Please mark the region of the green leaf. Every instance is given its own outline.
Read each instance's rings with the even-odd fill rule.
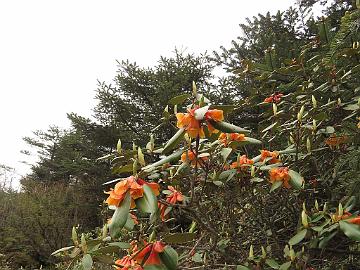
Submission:
[[[168,104],[172,105],[176,105],[181,104],[187,99],[191,97],[191,94],[182,94],[177,96],[176,96],[172,98],[168,101]]]
[[[128,164],[123,166],[114,165],[114,167],[112,169],[112,173],[115,174],[128,173],[133,171],[133,163]]]
[[[122,151],[122,144],[121,139],[119,139],[117,145],[117,151],[120,155]]]
[[[290,267],[292,263],[290,260],[289,262],[283,263],[279,268],[279,270],[288,270]]]
[[[251,269],[247,267],[242,265],[238,265],[236,268],[236,270],[251,270]]]
[[[273,259],[266,259],[265,263],[273,269],[279,269],[280,265]]]
[[[282,184],[282,181],[275,181],[272,185],[270,191],[271,192],[275,191],[277,189],[282,186],[283,182]]]
[[[237,108],[237,106],[233,105],[213,105],[212,104],[211,109],[215,109],[222,110],[225,114],[230,112]]]
[[[230,169],[232,170],[227,170],[220,173],[219,178],[220,180],[224,180],[226,178],[228,179],[225,181],[229,181],[237,172],[237,170],[235,169]]]
[[[160,265],[148,265],[143,268],[145,270],[167,270],[164,266]]]
[[[251,144],[260,144],[263,142],[254,138],[249,137],[245,137],[245,142],[247,142]]]
[[[290,178],[289,182],[292,187],[299,190],[303,188],[304,179],[303,178],[300,174],[292,170],[289,170],[289,174]]]
[[[178,150],[180,151],[175,152],[172,154],[154,163],[150,164],[148,166],[141,168],[144,170],[148,170],[162,165],[170,162],[179,160],[183,152],[183,150]]]
[[[105,264],[111,265],[114,264],[113,257],[108,255],[98,254],[93,256],[94,260],[95,261]]]
[[[343,108],[345,110],[353,110],[351,111],[358,110],[359,109],[359,105],[357,104],[350,104]]]
[[[350,223],[346,221],[341,221],[339,222],[340,228],[344,233],[345,235],[351,239],[356,241],[360,241],[360,226],[355,224]]]
[[[143,187],[144,192],[143,197],[140,198],[135,201],[136,204],[138,208],[139,209],[143,212],[152,214],[157,212],[158,210],[158,204],[157,199],[151,188],[148,185],[144,184]]]
[[[228,157],[231,153],[232,152],[232,148],[222,148],[220,153],[223,159],[223,161],[226,161]]]
[[[307,229],[303,229],[294,236],[289,240],[289,244],[293,246],[299,243],[305,238],[307,231]]]
[[[203,262],[203,254],[201,253],[196,252],[192,257],[192,259],[194,262],[201,263]]]
[[[86,253],[82,259],[82,266],[83,270],[91,270],[93,263],[92,257],[88,254],[87,255]]]
[[[215,128],[225,133],[250,133],[250,131],[234,125],[223,121],[218,122],[211,120],[210,121],[211,125]]]
[[[110,245],[108,246],[115,246],[121,249],[128,249],[132,246],[128,243],[124,242],[113,242],[108,244]]]
[[[167,270],[176,270],[176,269],[178,262],[178,255],[176,251],[172,248],[170,246],[166,246],[164,249],[164,252],[158,254],[163,264],[166,266]]]
[[[128,230],[129,231],[133,230],[133,229],[135,225],[135,223],[131,217],[130,213],[129,213],[126,223],[125,222],[124,228]]]
[[[186,130],[182,128],[178,130],[173,136],[166,144],[163,149],[162,153],[165,154],[169,152],[173,149],[180,143],[184,136],[186,131],[184,131]]]
[[[69,247],[64,247],[57,250],[52,253],[51,252],[51,256],[55,255],[59,253],[73,249],[75,246],[67,246]]]
[[[326,247],[327,243],[336,235],[338,231],[334,231],[334,232],[327,236],[322,239],[319,243],[319,248],[322,248]]]
[[[169,234],[165,236],[164,235],[163,241],[167,243],[174,244],[179,244],[189,242],[195,239],[196,234],[194,233],[172,233],[174,234]]]
[[[119,233],[126,223],[130,208],[131,198],[129,190],[121,203],[116,209],[112,217],[111,222],[109,226],[109,229],[111,237],[115,238]]]
[[[276,122],[272,124],[267,127],[260,132],[264,132],[263,133],[271,129],[277,125],[277,122]]]

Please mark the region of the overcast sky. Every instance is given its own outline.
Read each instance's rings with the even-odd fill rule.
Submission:
[[[33,130],[46,129],[49,125],[68,126],[66,112],[75,112],[85,116],[91,116],[91,108],[95,105],[94,96],[97,80],[111,82],[117,68],[115,60],[123,60],[128,59],[144,66],[154,66],[160,55],[170,56],[175,47],[186,48],[189,53],[198,53],[216,50],[222,45],[229,48],[231,40],[242,34],[238,25],[246,18],[268,11],[284,10],[296,1],[290,0],[278,0],[274,1],[264,0],[251,1],[231,0],[216,1],[206,0],[181,1],[169,0],[118,1],[64,0],[60,1],[44,0],[2,0],[0,4],[0,117],[1,123],[0,148],[0,163],[14,167],[21,174],[27,173],[28,167],[18,162],[25,158],[19,151],[27,147],[22,141],[22,137],[31,135]]]

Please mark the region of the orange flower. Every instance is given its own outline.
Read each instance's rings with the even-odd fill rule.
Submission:
[[[279,163],[280,161],[280,159],[278,159],[279,153],[276,151],[272,152],[267,150],[261,150],[261,156],[260,160],[261,162],[266,161],[264,160],[270,157],[272,158],[269,161],[270,165],[271,164]]]
[[[360,216],[358,216],[353,218],[352,218],[348,220],[346,220],[350,223],[360,225]]]
[[[189,151],[183,153],[181,156],[181,161],[184,162],[190,161],[192,167],[195,167],[197,163],[199,167],[200,163],[203,163],[208,159],[206,156],[201,156],[201,153],[198,158],[196,162],[196,157],[195,153],[191,150],[187,150]]]
[[[178,113],[176,114],[177,120],[177,127],[180,128],[184,128],[188,134],[191,138],[194,138],[199,137],[204,139],[205,135],[202,124],[202,120],[197,120],[195,117],[195,111],[200,108],[196,107],[192,109],[188,109],[188,113]],[[210,133],[215,133],[217,132],[208,121],[210,120],[217,121],[221,121],[224,119],[223,116],[223,111],[214,109],[215,110],[208,110],[205,114],[204,118],[207,123],[208,129]]]
[[[109,196],[105,202],[109,205],[114,205],[118,207],[125,197],[126,194],[129,190],[131,197],[131,208],[135,208],[135,202],[133,201],[143,196],[143,185],[146,184],[151,188],[156,196],[159,195],[159,185],[156,183],[149,183],[139,178],[137,179],[133,176],[131,176],[127,178],[116,184],[114,189],[112,189],[108,192],[104,192],[109,195]]]
[[[288,188],[292,188],[291,187],[289,183],[290,178],[289,173],[289,169],[286,167],[280,167],[276,168],[272,168],[269,172],[270,178],[270,182],[273,183],[277,181],[282,181],[284,186],[284,187]]]
[[[267,103],[276,103],[276,104],[280,102],[281,101],[281,97],[284,95],[280,93],[278,94],[273,94],[270,96],[266,98],[265,98],[264,102]]]
[[[325,139],[325,144],[329,145],[332,148],[340,145],[341,144],[347,143],[346,142],[348,138],[347,136],[338,136],[338,137],[333,135],[330,137],[326,140]]]
[[[237,161],[232,163],[230,166],[231,169],[239,169],[243,171],[243,170],[247,170],[249,166],[250,165],[254,164],[254,161],[250,159],[248,159],[246,155],[242,155]]]
[[[240,133],[221,133],[219,137],[219,141],[225,146],[227,146],[230,142],[235,141],[239,142],[244,141],[245,141],[245,135]]]
[[[115,263],[118,266],[122,266],[120,267],[116,267],[116,270],[131,270],[129,269],[139,270],[143,268],[139,265],[137,265],[136,261],[132,259],[130,255],[126,255],[128,256],[125,256],[121,259],[116,260]]]
[[[161,263],[160,259],[158,254],[163,252],[165,247],[165,245],[159,241],[155,241],[157,242],[148,245],[143,248],[139,253],[134,256],[134,260],[138,263],[144,266],[153,265],[160,265]]]
[[[178,202],[182,202],[184,198],[181,192],[176,190],[174,187],[170,186],[168,186],[168,189],[171,193],[166,196],[167,197],[166,202],[168,202],[170,204],[174,204]],[[160,213],[161,218],[163,221],[165,220],[168,213],[167,209],[169,209],[167,205],[159,203]]]

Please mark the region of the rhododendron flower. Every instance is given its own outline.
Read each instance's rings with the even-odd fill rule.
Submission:
[[[291,187],[289,183],[290,178],[289,173],[289,169],[286,167],[277,167],[279,168],[274,168],[270,169],[269,173],[270,177],[270,182],[273,183],[277,181],[282,181],[284,186],[284,187],[288,188],[292,188]]]
[[[249,166],[250,165],[254,164],[254,161],[250,159],[248,159],[246,155],[242,155],[237,161],[232,163],[230,166],[231,169],[234,169],[247,170]]]
[[[267,103],[276,103],[276,104],[280,102],[281,101],[281,97],[284,95],[280,93],[278,94],[273,94],[270,96],[266,98],[265,98],[264,102]]]
[[[144,248],[138,253],[134,256],[134,260],[138,263],[144,266],[153,265],[161,265],[161,262],[158,254],[164,252],[165,244],[159,241],[156,242],[148,245]]]
[[[166,202],[170,204],[174,204],[178,202],[182,202],[184,199],[184,198],[181,192],[176,190],[174,187],[170,186],[168,186],[168,189],[171,193],[166,196]],[[160,213],[161,218],[163,221],[165,220],[168,213],[166,213],[166,211],[168,208],[168,206],[164,204],[159,203]]]
[[[269,161],[270,164],[280,163],[280,159],[278,159],[279,153],[276,151],[272,152],[267,150],[261,150],[261,156],[260,160],[261,162],[266,161],[264,160],[271,157],[271,159]]]
[[[128,255],[126,256],[125,256],[121,259],[116,260],[115,263],[117,265],[116,270],[142,270],[143,268],[139,265],[138,265],[136,261],[132,259],[133,258],[129,255]],[[120,266],[122,267],[117,267]]]
[[[352,218],[346,221],[353,224],[355,224],[360,225],[360,216],[359,216]]]
[[[227,146],[230,142],[234,141],[238,142],[245,141],[245,135],[241,133],[221,133],[219,137],[219,141],[225,146]]]
[[[182,162],[186,162],[189,161],[192,166],[195,167],[197,163],[198,167],[199,166],[201,162],[202,163],[208,159],[207,156],[203,156],[202,154],[199,154],[197,161],[196,159],[196,155],[193,150],[188,150],[188,151],[183,153],[181,156],[181,160]]]
[[[347,143],[346,142],[348,138],[347,136],[334,136],[334,135],[330,137],[326,140],[325,139],[325,144],[329,145],[332,148],[340,145],[341,144]]]
[[[199,138],[204,138],[205,136],[203,128],[202,123],[203,120],[197,120],[195,117],[195,111],[200,107],[196,107],[192,109],[188,109],[188,113],[178,113],[176,114],[177,120],[177,127],[180,128],[184,128],[189,136],[192,138],[201,137]],[[213,128],[211,124],[207,121],[211,120],[216,121],[221,121],[225,118],[223,116],[223,112],[224,111],[215,109],[213,110],[209,110],[205,113],[204,118],[205,121],[208,127],[210,134],[218,132],[217,130]]]
[[[104,192],[109,195],[109,196],[106,201],[107,205],[113,205],[118,207],[125,197],[125,196],[128,191],[130,192],[131,200],[131,208],[135,208],[135,202],[133,201],[143,196],[143,185],[146,184],[151,188],[156,196],[159,195],[159,185],[156,183],[149,183],[139,178],[137,179],[133,176],[131,176],[121,181],[116,184],[114,189],[112,189],[108,192]]]

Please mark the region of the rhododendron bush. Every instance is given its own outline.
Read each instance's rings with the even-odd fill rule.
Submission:
[[[238,105],[232,106],[214,104],[197,89],[194,82],[192,95],[186,94],[172,98],[165,110],[163,119],[173,126],[173,137],[163,145],[157,145],[155,136],[151,135],[147,146],[139,146],[134,143],[132,149],[124,149],[120,140],[117,145],[117,151],[98,160],[109,160],[117,178],[104,183],[104,200],[108,208],[109,219],[96,239],[80,234],[75,227],[72,235],[73,245],[54,252],[63,255],[69,268],[89,270],[99,264],[107,264],[115,269],[165,269],[282,269],[313,269],[319,254],[326,251],[338,252],[334,246],[338,243],[342,249],[358,255],[360,236],[360,217],[355,196],[332,196],[330,183],[321,180],[332,174],[337,175],[334,167],[339,157],[347,151],[357,151],[358,128],[359,90],[357,77],[351,75],[359,73],[359,66],[352,63],[354,55],[359,55],[359,47],[332,54],[333,60],[321,50],[334,48],[325,43],[321,46],[317,40],[305,46],[297,59],[268,67],[245,60],[241,69],[236,71],[240,78],[259,81],[259,90]],[[250,108],[259,108],[259,129],[235,125],[227,121],[228,115]],[[336,72],[336,61],[348,61],[347,69]],[[280,74],[291,77],[292,81],[287,84],[278,78]],[[359,11],[355,11],[348,19],[359,18]],[[355,90],[349,94],[345,87],[354,86]],[[324,156],[332,158],[323,162]]]

